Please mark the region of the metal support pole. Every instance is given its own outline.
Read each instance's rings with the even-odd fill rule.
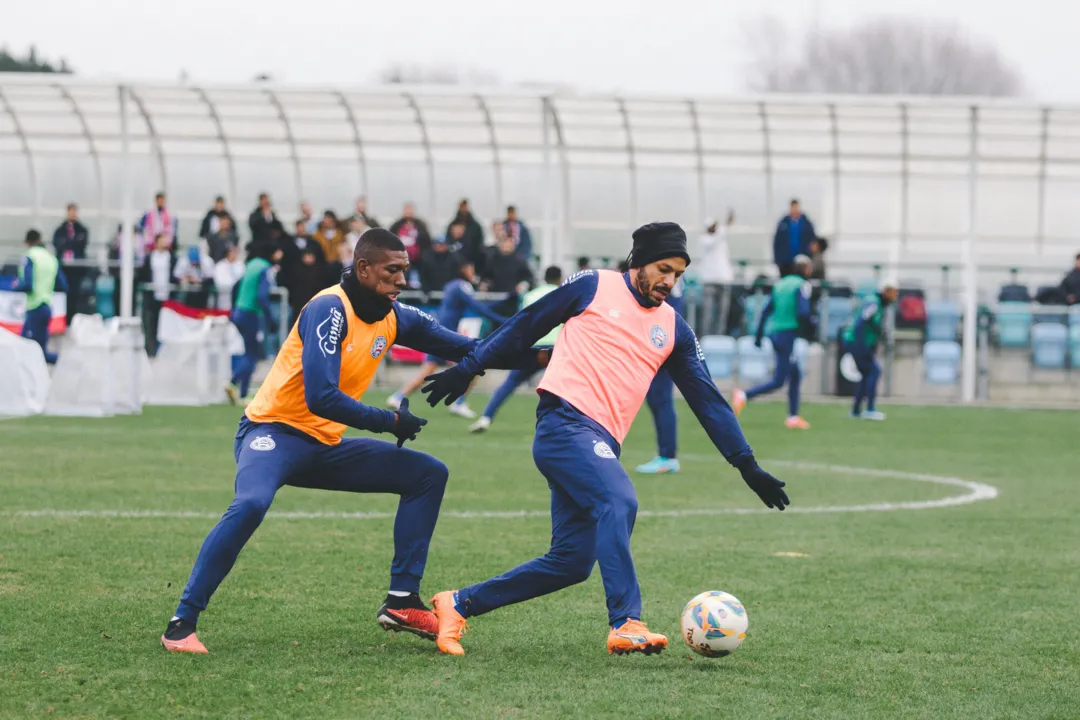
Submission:
[[[132,217],[133,213],[133,186],[129,112],[131,103],[128,86],[119,86],[122,159],[121,186],[121,219],[122,227],[120,253],[121,267],[120,278],[121,282],[120,315],[126,318],[133,317],[134,281],[134,245]]]
[[[548,103],[548,99],[544,97],[541,101],[542,121],[542,144],[544,175],[543,204],[542,210],[543,220],[543,233],[541,241],[541,267],[548,267],[557,263],[561,258],[555,257],[554,240],[556,229],[556,221],[554,215],[554,175],[552,163],[551,133]]]
[[[962,349],[962,402],[971,403],[975,398],[977,371],[976,365],[977,355],[977,263],[975,246],[977,231],[978,141],[978,107],[972,106],[971,113],[969,171],[969,216],[968,231],[962,247],[964,270],[964,303]]]

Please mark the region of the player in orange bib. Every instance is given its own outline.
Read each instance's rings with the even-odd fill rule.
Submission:
[[[243,416],[233,445],[237,464],[234,501],[204,541],[178,607],[160,641],[169,651],[207,653],[195,632],[198,618],[268,510],[278,489],[285,485],[362,493],[389,493],[401,496],[394,528],[394,553],[388,593],[376,619],[385,629],[406,631],[434,640],[438,621],[418,596],[420,584],[448,476],[447,466],[432,456],[401,447],[406,440],[415,439],[427,421],[412,415],[405,401],[396,412],[359,403],[388,349],[396,343],[456,361],[470,352],[478,342],[441,327],[430,315],[395,301],[404,286],[409,263],[405,247],[397,237],[382,229],[372,229],[360,236],[355,249],[355,265],[347,269],[340,284],[322,291],[303,308],[264,382]],[[341,438],[346,427],[396,436],[397,444],[369,438]]]
[[[441,652],[464,655],[460,640],[467,618],[583,582],[598,562],[607,598],[609,628],[607,652],[656,654],[667,646],[667,637],[650,631],[641,620],[641,597],[629,546],[638,506],[634,486],[619,462],[620,447],[659,369],[666,369],[717,448],[767,506],[781,510],[789,503],[783,483],[759,467],[730,408],[712,381],[692,329],[666,301],[689,262],[684,231],[675,223],[655,223],[635,230],[629,273],[585,270],[522,310],[452,368],[429,378],[429,403],[450,402],[465,392],[476,374],[526,350],[557,325],[565,323],[540,386],[533,457],[551,490],[552,540],[549,553],[494,578],[460,590],[440,593],[432,600],[439,623],[437,643]]]

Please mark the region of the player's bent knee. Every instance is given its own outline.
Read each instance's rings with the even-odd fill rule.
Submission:
[[[248,495],[238,496],[234,499],[232,506],[237,514],[244,518],[259,521],[263,518],[271,506],[273,498],[271,495],[255,494],[246,494]]]

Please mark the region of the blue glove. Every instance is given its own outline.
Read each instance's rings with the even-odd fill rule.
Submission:
[[[755,462],[740,469],[743,478],[746,483],[759,497],[766,506],[783,511],[790,502],[783,489],[786,484],[763,469]]]
[[[424,379],[429,383],[422,388],[421,392],[428,395],[427,401],[433,408],[442,400],[447,407],[467,392],[475,376],[458,364],[444,371],[430,375]]]
[[[391,432],[398,438],[397,447],[401,448],[406,440],[416,440],[417,436],[423,427],[427,424],[428,420],[414,415],[409,411],[409,401],[406,397],[402,402],[396,414],[397,416]]]

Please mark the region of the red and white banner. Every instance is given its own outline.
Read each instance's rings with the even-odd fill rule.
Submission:
[[[203,325],[203,320],[208,317],[228,317],[229,310],[196,308],[171,300],[166,300],[162,304],[158,322],[157,340],[162,343],[182,342],[187,338],[199,333]],[[244,353],[243,340],[236,328],[230,324],[229,345],[230,353],[236,355]]]
[[[25,315],[25,305],[26,297],[25,293],[0,290],[0,326],[16,334],[21,333],[22,326]],[[53,298],[51,303],[52,315],[49,327],[50,334],[60,334],[66,331],[66,293],[53,293]]]

